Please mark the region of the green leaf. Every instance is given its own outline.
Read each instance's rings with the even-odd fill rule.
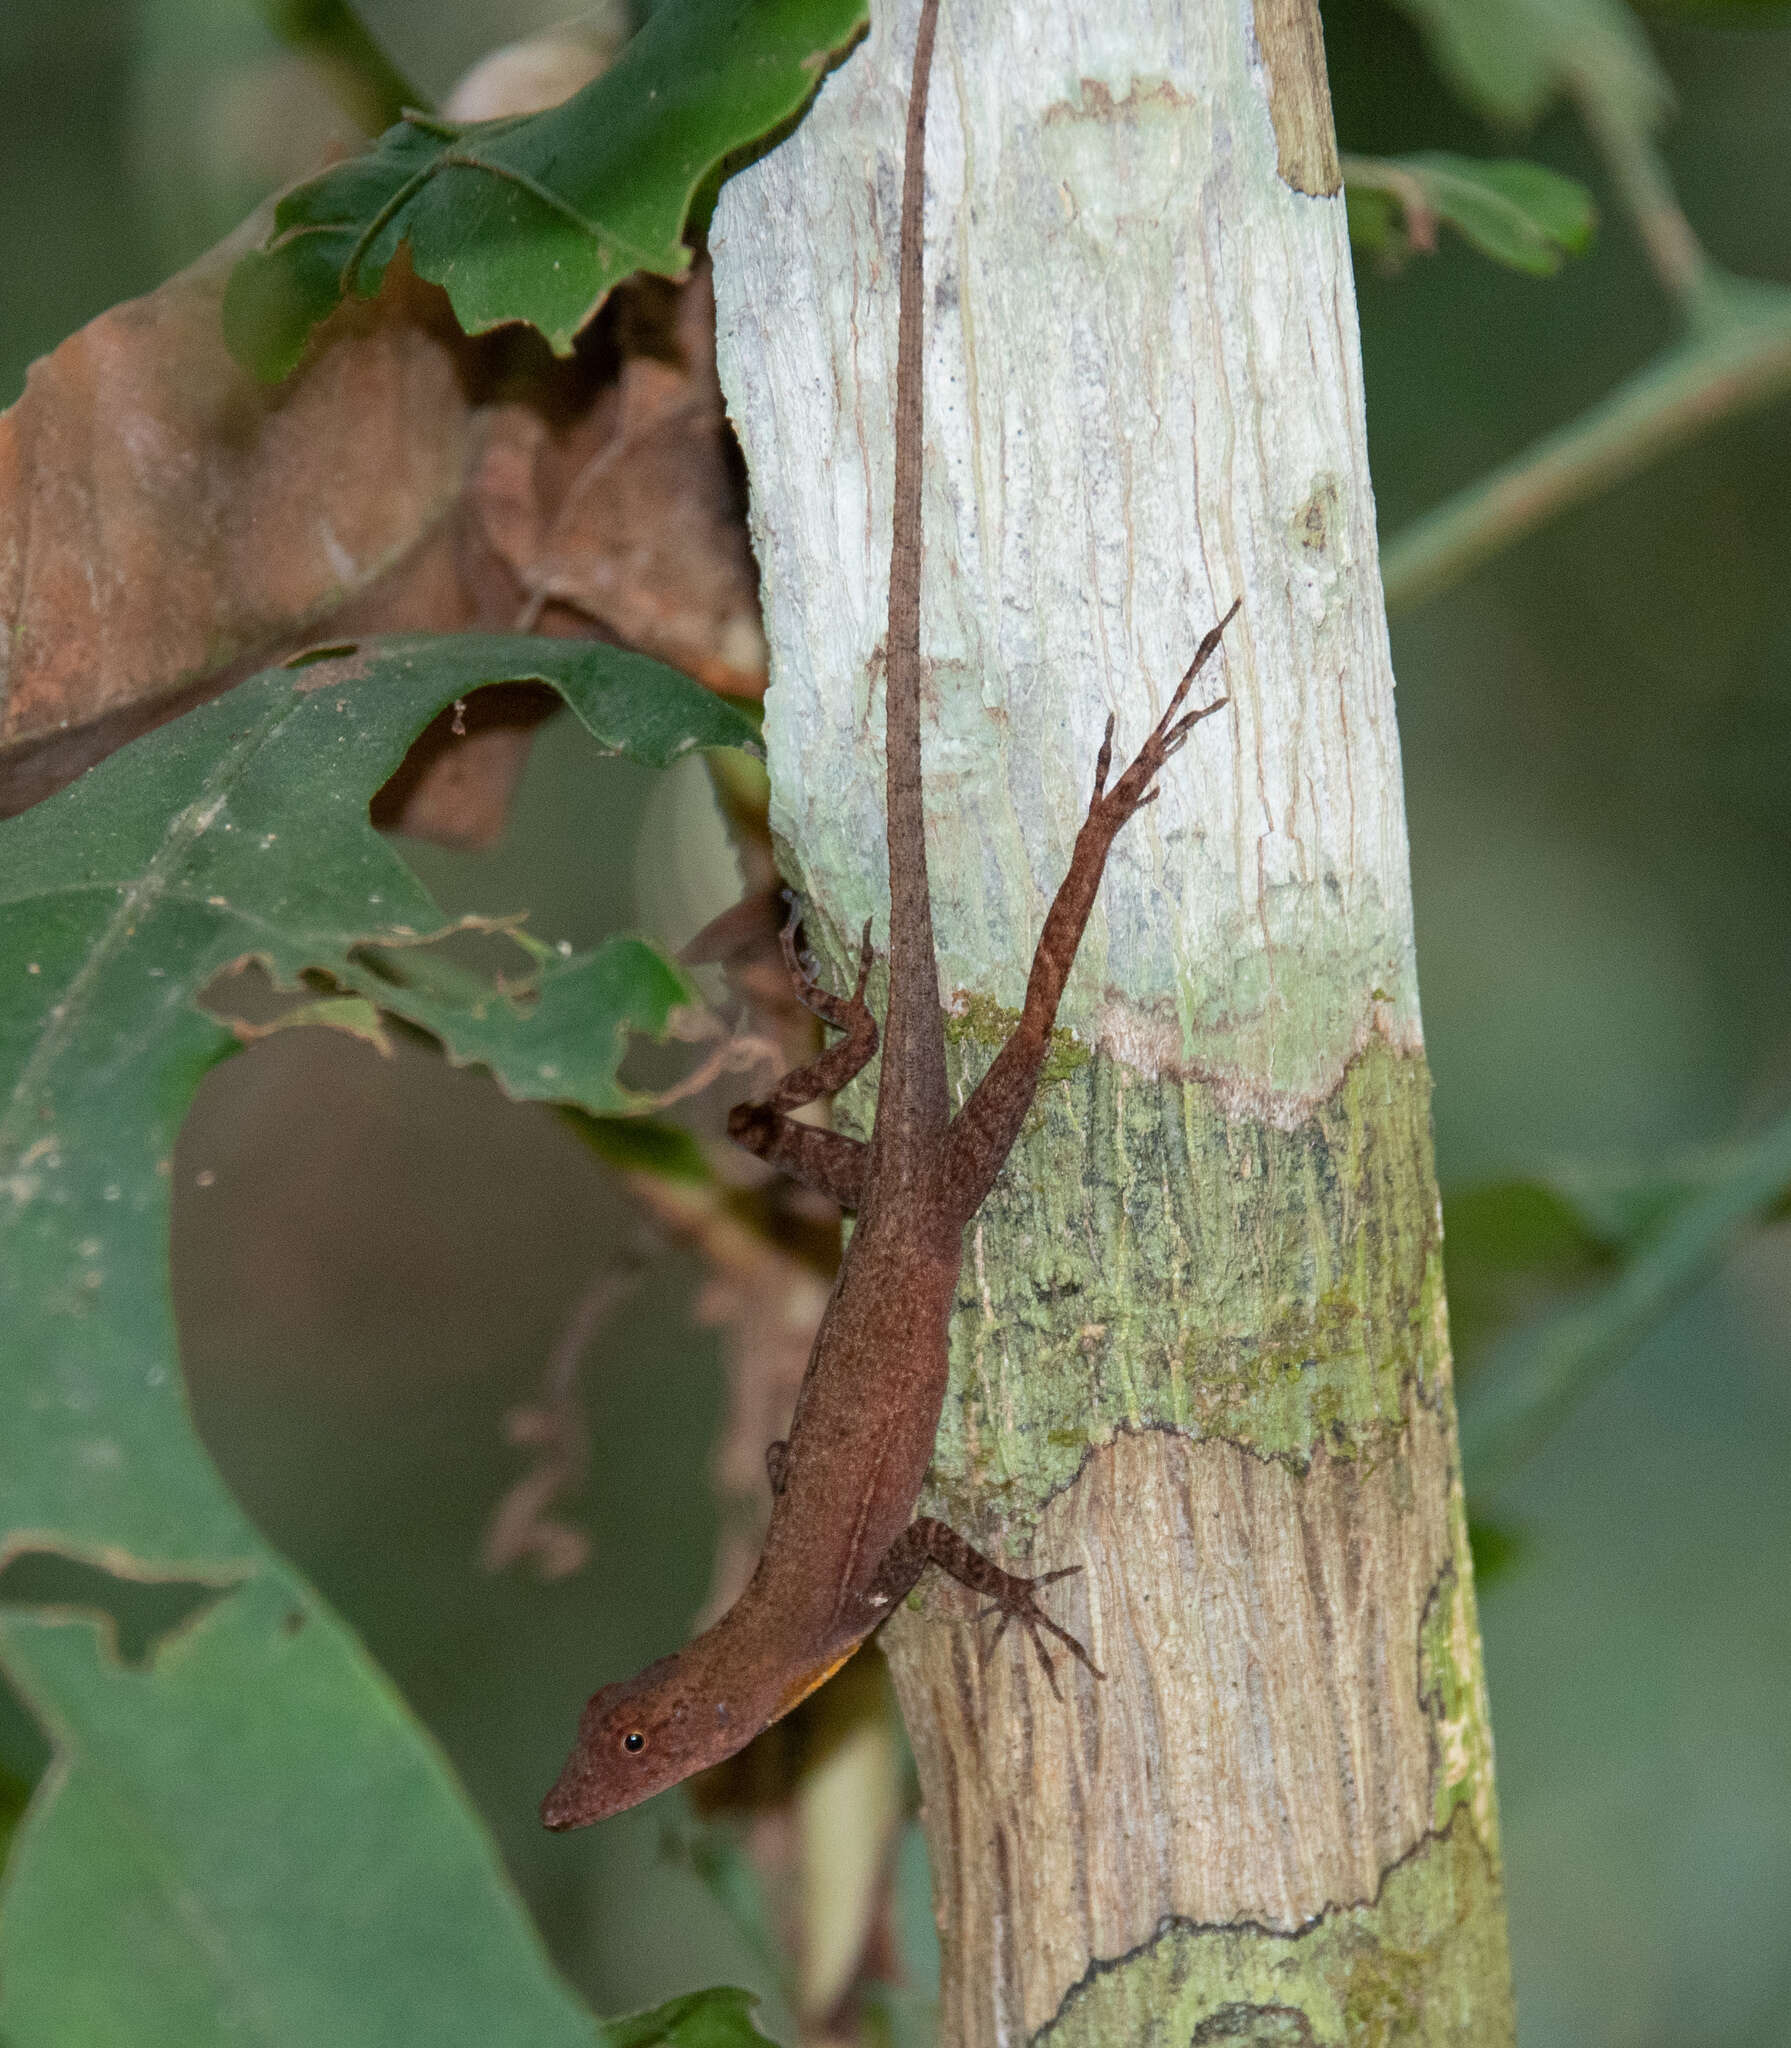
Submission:
[[[1346,220],[1351,244],[1357,251],[1382,258],[1389,267],[1398,267],[1413,244],[1400,207],[1387,182],[1377,182],[1375,175],[1385,161],[1346,155],[1341,162],[1345,177]]]
[[[1451,1330],[1464,1396],[1494,1338],[1507,1328],[1557,1305],[1565,1292],[1610,1272],[1618,1255],[1615,1240],[1596,1225],[1570,1191],[1558,1183],[1536,1180],[1495,1184],[1448,1194],[1444,1211],[1445,1257]]]
[[[1344,163],[1351,238],[1358,246],[1398,261],[1410,248],[1433,248],[1436,222],[1446,222],[1488,257],[1533,275],[1553,275],[1567,255],[1584,253],[1590,242],[1597,215],[1592,195],[1581,183],[1524,159],[1478,160],[1442,152],[1392,159],[1349,157]]]
[[[647,1117],[595,1117],[572,1107],[562,1111],[563,1120],[599,1159],[619,1172],[645,1172],[666,1180],[705,1186],[714,1182],[715,1173],[701,1144],[684,1128]]]
[[[1423,33],[1439,68],[1461,96],[1498,122],[1527,125],[1535,120],[1555,96],[1577,88],[1597,100],[1611,120],[1642,133],[1660,124],[1671,105],[1671,90],[1639,25],[1622,0],[1394,0]]]
[[[1624,1184],[1602,1200],[1583,1192],[1572,1202],[1588,1235],[1611,1229],[1633,1230],[1609,1280],[1556,1311],[1510,1330],[1463,1386],[1460,1412],[1463,1470],[1475,1504],[1489,1500],[1589,1391],[1626,1362],[1674,1311],[1711,1278],[1747,1231],[1782,1215],[1791,1193],[1791,1121],[1790,1116],[1722,1152],[1683,1163],[1677,1170]],[[1456,1251],[1452,1242],[1446,1255],[1452,1297],[1456,1286]]]
[[[767,2041],[752,2023],[750,2013],[757,2000],[752,1994],[734,1987],[719,1987],[678,1998],[648,2012],[607,2023],[604,2048],[752,2048]]]
[[[1581,1206],[1559,1185],[1537,1180],[1484,1185],[1450,1197],[1446,1213],[1446,1243],[1450,1259],[1469,1254],[1477,1261],[1509,1270],[1543,1268],[1573,1278],[1610,1260],[1613,1248],[1607,1236],[1590,1223]]]
[[[300,185],[280,202],[271,243],[240,261],[222,308],[226,338],[238,361],[271,382],[295,367],[311,329],[351,292],[373,293],[402,244],[418,274],[443,286],[469,334],[514,321],[530,322],[563,354],[615,285],[638,270],[679,277],[691,260],[682,239],[693,200],[726,156],[760,139],[799,111],[834,58],[865,25],[867,0],[663,0],[612,68],[559,107],[528,117],[457,125],[413,115],[387,131],[373,150]]]
[[[1475,1518],[1468,1522],[1468,1535],[1477,1590],[1482,1591],[1508,1576],[1521,1565],[1529,1546],[1524,1531],[1509,1523]]]
[[[222,969],[254,957],[285,985],[312,970],[437,1034],[451,1058],[483,1060],[512,1094],[564,1098],[607,1116],[632,1105],[615,1074],[628,1024],[659,1028],[684,990],[678,971],[633,940],[578,956],[516,946],[522,976],[503,988],[421,943],[443,920],[426,891],[368,820],[368,802],[441,706],[489,681],[538,679],[556,686],[600,742],[659,765],[694,747],[752,743],[751,721],[674,672],[608,647],[525,638],[407,640],[270,671],[112,756],[58,796],[0,827],[0,1482],[0,1559],[27,1551],[87,1564],[122,1581],[188,1581],[218,1594],[133,1668],[96,1611],[21,1597],[12,1574],[0,1583],[0,1656],[57,1750],[14,1843],[0,1913],[0,2033],[32,2048],[331,2042],[331,2047],[591,2043],[595,2024],[556,1980],[490,1846],[439,1756],[346,1629],[245,1521],[193,1433],[179,1387],[168,1273],[169,1175],[176,1130],[199,1080],[237,1041],[196,999]]]
[[[490,1846],[460,1799],[445,1766],[347,1632],[293,1576],[268,1561],[160,1654],[149,1671],[132,1671],[108,1655],[96,1625],[57,1611],[0,1610],[0,1646],[14,1680],[54,1734],[59,1756],[13,1841],[0,1924],[4,2027],[21,2048],[83,2048],[104,2040],[144,2048],[207,2048],[220,2043],[465,2044],[465,2048],[594,2043],[596,2025],[554,1976]]]

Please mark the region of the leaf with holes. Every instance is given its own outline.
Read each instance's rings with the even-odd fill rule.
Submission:
[[[592,2044],[596,2025],[559,1982],[447,1767],[346,1629],[245,1521],[192,1432],[179,1387],[168,1275],[169,1167],[178,1123],[202,1075],[238,1042],[196,999],[219,971],[253,957],[285,985],[318,971],[346,992],[343,1022],[366,1028],[364,997],[434,1033],[452,1059],[483,1062],[512,1095],[562,1099],[607,1118],[637,1105],[616,1077],[628,1030],[662,1031],[686,987],[676,968],[635,940],[572,957],[513,940],[520,974],[501,985],[430,947],[442,914],[368,816],[368,802],[436,711],[489,681],[535,679],[554,685],[603,745],[660,766],[692,748],[754,744],[752,722],[671,670],[612,648],[534,638],[399,641],[265,674],[111,757],[62,794],[0,828],[0,1565],[27,1552],[80,1561],[124,1582],[188,1582],[217,1595],[134,1665],[88,1606],[23,1600],[10,1575],[0,1582],[0,1658],[55,1744],[56,1760],[17,1831],[0,1905],[0,2035],[49,2048],[101,2040],[184,2048],[215,2042]]]
[[[865,26],[867,0],[663,0],[611,68],[562,105],[534,115],[459,125],[413,114],[386,132],[373,149],[299,186],[280,201],[271,243],[242,259],[223,304],[226,337],[236,358],[261,377],[277,380],[297,363],[312,328],[350,293],[373,293],[402,245],[419,275],[445,287],[462,327],[475,334],[507,322],[529,321],[563,354],[615,285],[638,270],[680,277],[691,260],[683,239],[693,203],[727,155],[758,140],[799,112],[833,59]]]

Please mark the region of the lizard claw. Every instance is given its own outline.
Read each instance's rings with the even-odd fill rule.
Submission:
[[[839,997],[819,982],[812,958],[798,945],[797,936],[802,926],[802,905],[793,892],[786,891],[791,908],[779,935],[780,947],[797,996],[802,1005],[834,1028],[849,1031],[856,1025],[871,1022],[864,996],[874,955],[871,920],[866,919],[861,937],[857,979],[851,997]]]
[[[1098,802],[1105,790],[1107,776],[1111,767],[1112,749],[1116,722],[1114,714],[1108,713],[1103,739],[1097,758],[1094,780],[1094,799]]]
[[[985,1655],[992,1652],[1003,1636],[1010,1621],[1016,1621],[1026,1630],[1054,1698],[1061,1698],[1053,1663],[1040,1631],[1044,1630],[1059,1640],[1098,1680],[1105,1676],[1080,1641],[1050,1618],[1037,1603],[1036,1590],[1082,1571],[1082,1566],[1069,1566],[1027,1578],[1010,1575],[993,1600],[977,1615],[978,1624],[994,1615],[998,1624],[985,1647]]]
[[[1092,813],[1106,813],[1108,826],[1114,830],[1156,797],[1155,778],[1167,761],[1182,748],[1195,725],[1226,707],[1230,698],[1224,695],[1187,713],[1181,710],[1195,679],[1218,646],[1225,630],[1242,606],[1238,599],[1218,622],[1203,636],[1187,669],[1163,713],[1137,755],[1109,793],[1105,785],[1111,758],[1112,721],[1110,717],[1097,764]]]

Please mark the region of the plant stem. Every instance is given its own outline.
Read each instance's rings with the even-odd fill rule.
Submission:
[[[342,105],[368,135],[376,135],[397,121],[406,107],[428,112],[430,103],[400,71],[359,18],[349,0],[260,0],[261,10],[271,29],[282,41],[314,63],[328,81]]]
[[[1592,80],[1581,78],[1575,82],[1574,95],[1582,117],[1600,150],[1661,286],[1693,315],[1717,284],[1711,264],[1681,207],[1650,132],[1618,110]]]
[[[1712,279],[1707,304],[1723,303],[1726,311],[1689,339],[1669,349],[1580,417],[1414,522],[1387,544],[1381,564],[1389,612],[1411,609],[1556,516],[1622,480],[1727,417],[1791,389],[1791,290]]]

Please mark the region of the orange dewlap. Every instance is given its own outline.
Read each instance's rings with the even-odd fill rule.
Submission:
[[[813,1673],[800,1676],[780,1700],[774,1719],[788,1712],[817,1689],[849,1660],[861,1645],[854,1643],[842,1654]]]

